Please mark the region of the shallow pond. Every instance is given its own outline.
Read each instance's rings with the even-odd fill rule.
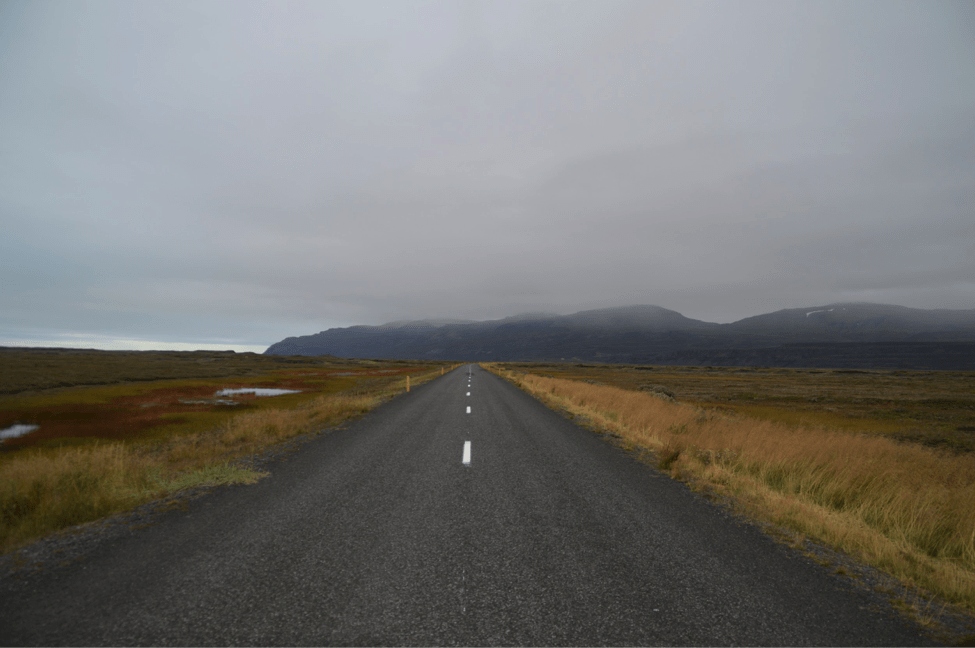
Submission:
[[[274,396],[295,393],[299,393],[301,390],[296,390],[269,388],[239,388],[237,389],[224,389],[215,393],[215,396],[227,396],[236,394],[251,393],[255,394],[257,396]]]
[[[39,425],[27,424],[15,424],[13,426],[0,430],[0,440],[22,436],[38,429]]]

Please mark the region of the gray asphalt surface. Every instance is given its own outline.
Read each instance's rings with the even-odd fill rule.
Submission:
[[[307,444],[297,453],[271,466],[272,475],[255,485],[222,488],[164,516],[157,524],[120,535],[74,562],[26,576],[0,578],[0,640],[3,644],[136,645],[605,645],[926,645],[932,643],[890,610],[875,609],[876,600],[728,514],[475,365],[469,382],[467,365],[386,404],[352,424]],[[471,441],[471,465],[461,464],[464,441]]]

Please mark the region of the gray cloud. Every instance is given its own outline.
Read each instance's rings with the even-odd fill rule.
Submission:
[[[975,8],[964,2],[884,2],[238,2],[232,3],[8,2],[0,7],[0,301],[0,338],[50,340],[69,334],[135,339],[260,345],[333,326],[435,316],[487,318],[538,310],[560,311],[648,302],[717,322],[771,310],[845,300],[878,301],[920,307],[975,307],[975,74]]]

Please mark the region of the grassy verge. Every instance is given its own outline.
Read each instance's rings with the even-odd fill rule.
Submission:
[[[796,426],[825,427],[853,433],[886,436],[903,441],[941,448],[957,453],[975,452],[975,372],[777,368],[733,367],[689,367],[563,363],[505,363],[506,369],[618,387],[631,391],[657,392],[670,395],[683,403]]]
[[[206,484],[252,483],[267,474],[241,468],[234,462],[282,441],[326,428],[366,412],[405,389],[405,377],[391,377],[377,379],[342,393],[326,394],[288,408],[263,408],[226,418],[217,428],[195,433],[174,433],[145,442],[131,441],[98,442],[80,447],[40,448],[20,451],[0,462],[0,553],[6,553],[44,535],[120,512],[190,487]],[[410,377],[411,386],[417,386],[441,375],[441,368]]]
[[[931,591],[943,599],[975,613],[975,455],[955,454],[914,444],[899,443],[884,436],[845,432],[818,426],[800,426],[707,410],[677,402],[661,393],[641,393],[613,387],[512,372],[496,366],[485,366],[550,405],[562,408],[616,434],[632,446],[654,451],[660,468],[697,486],[735,499],[745,513],[827,543],[912,585]]]

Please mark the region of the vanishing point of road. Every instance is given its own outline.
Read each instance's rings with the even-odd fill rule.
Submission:
[[[50,565],[33,573],[0,576],[0,644],[26,645],[927,645],[931,640],[839,577],[744,523],[480,368],[465,365],[380,407],[355,422],[317,438],[269,467],[272,474],[254,485],[224,487],[158,517],[157,523],[115,534],[78,559]]]

